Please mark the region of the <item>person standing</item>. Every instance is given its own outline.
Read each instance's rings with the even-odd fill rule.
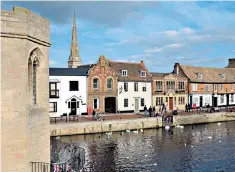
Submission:
[[[156,109],[154,105],[153,110],[153,115],[155,118],[155,113]]]
[[[149,115],[151,118],[152,114],[152,107],[150,105],[149,110]]]
[[[147,108],[145,104],[144,109],[144,115],[147,115]]]

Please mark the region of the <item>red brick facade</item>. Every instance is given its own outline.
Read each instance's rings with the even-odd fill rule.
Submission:
[[[101,112],[101,113],[105,112],[105,98],[109,97],[113,97],[113,100],[115,100],[115,103],[110,103],[114,106],[116,106],[117,102],[116,100],[117,96],[117,85],[118,87],[117,80],[117,76],[116,71],[109,66],[109,61],[105,59],[105,57],[104,56],[100,56],[99,60],[96,65],[92,67],[89,71],[88,82],[88,108],[93,109],[94,109],[94,99],[98,99],[98,102],[97,109],[94,110],[97,112]],[[99,82],[98,83],[98,89],[94,89],[93,86],[93,82],[95,78],[97,78]],[[107,81],[110,77],[112,80],[112,89],[108,89],[107,82]],[[112,107],[115,108],[117,107]]]

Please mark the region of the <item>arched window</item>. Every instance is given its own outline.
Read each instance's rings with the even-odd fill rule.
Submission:
[[[98,78],[94,78],[93,81],[93,88],[94,90],[98,90],[99,88],[99,79]]]
[[[112,78],[108,78],[110,79],[107,79],[107,89],[112,89],[113,85],[113,82]]]
[[[37,95],[36,97],[37,93],[37,81],[36,83],[37,79],[37,73],[38,59],[39,58],[35,57],[33,63],[33,74],[32,78],[33,80],[33,84],[32,89],[33,87],[32,91],[33,97],[33,104],[36,104],[37,100],[36,102],[37,98]]]

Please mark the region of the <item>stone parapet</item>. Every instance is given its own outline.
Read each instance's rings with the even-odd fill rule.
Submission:
[[[8,11],[2,10],[1,13],[1,37],[11,37],[23,39],[28,39],[34,42],[34,41],[40,44],[47,45],[45,46],[50,46],[50,25],[49,21],[34,13],[27,9],[18,7],[14,7],[12,11]]]
[[[124,131],[127,129],[132,130],[141,129],[145,129],[162,127],[162,119],[161,117],[158,117],[154,118],[143,118],[139,119],[123,120],[117,120],[97,121],[93,121],[81,123],[71,124],[61,124],[51,125],[51,136],[75,135],[78,134],[88,134],[101,133],[108,132],[113,131],[111,132],[120,131]]]

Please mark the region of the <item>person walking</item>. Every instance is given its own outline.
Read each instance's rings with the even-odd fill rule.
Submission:
[[[188,112],[188,104],[186,104],[185,107],[185,112]]]
[[[145,104],[144,109],[144,115],[147,115],[147,108]]]
[[[152,114],[152,107],[150,105],[149,110],[149,115],[151,118]]]

